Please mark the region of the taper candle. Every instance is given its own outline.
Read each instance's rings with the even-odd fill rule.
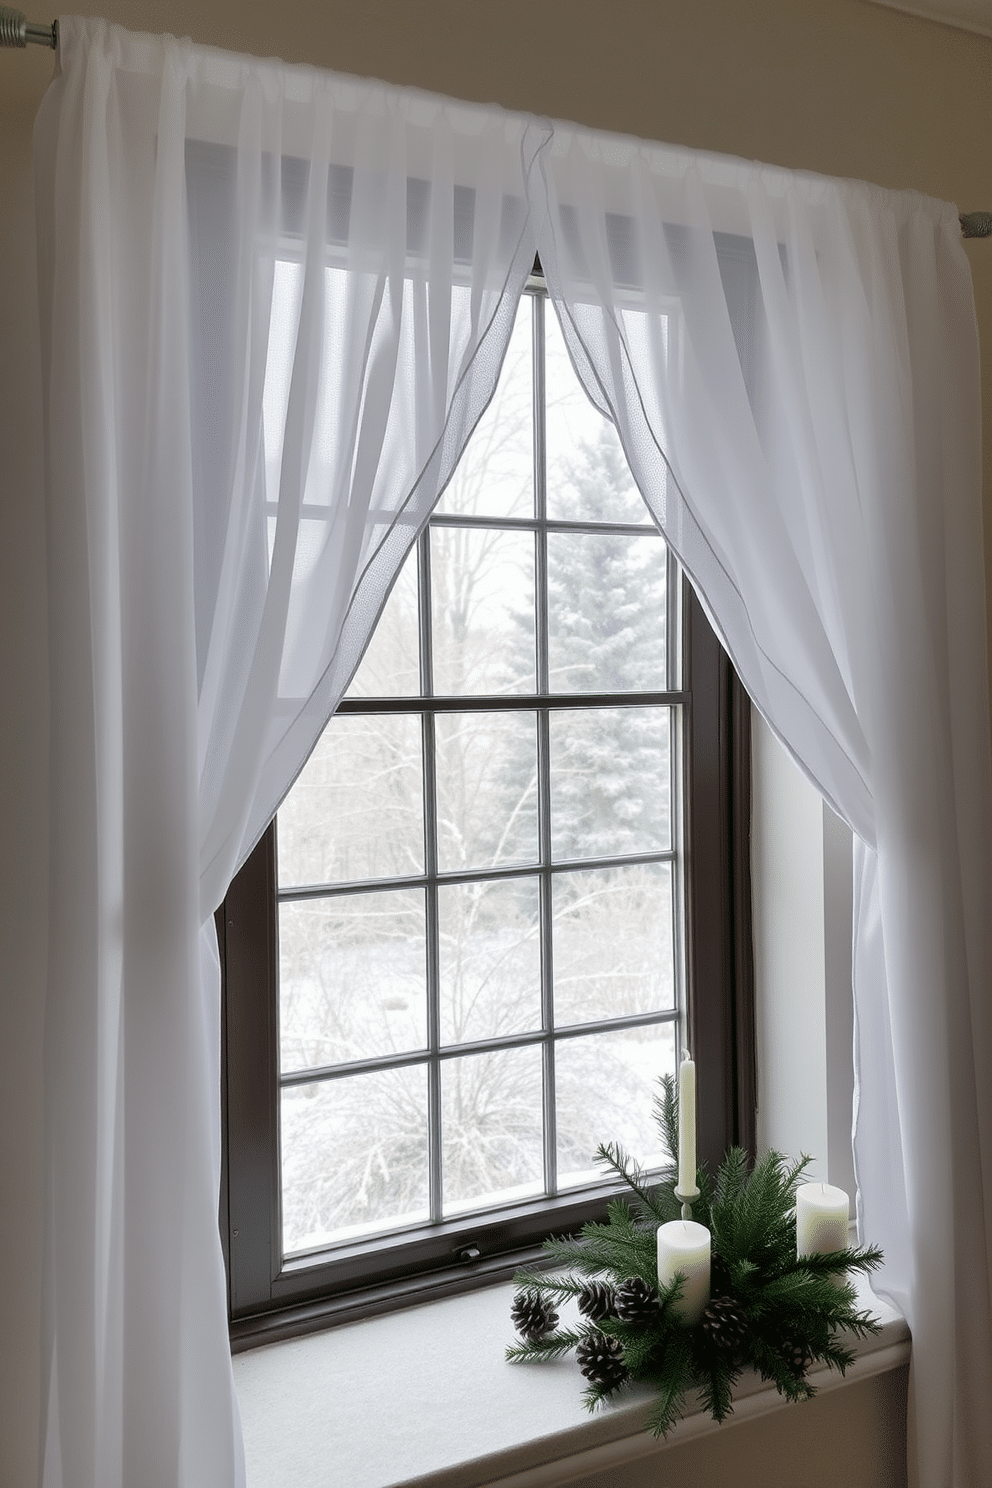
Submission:
[[[678,1186],[676,1191],[679,1196],[695,1196],[698,1191],[696,1183],[696,1074],[694,1062],[686,1050],[679,1071],[679,1129]]]
[[[657,1233],[658,1284],[661,1289],[671,1283],[677,1273],[682,1273],[685,1278],[682,1296],[673,1306],[673,1310],[690,1326],[699,1322],[710,1298],[711,1246],[710,1232],[705,1226],[690,1220],[675,1220],[660,1226]]]

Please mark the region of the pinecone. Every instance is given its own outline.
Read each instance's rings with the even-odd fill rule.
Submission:
[[[733,1290],[732,1283],[729,1271],[721,1256],[714,1251],[711,1261],[711,1296],[720,1297],[731,1295]]]
[[[790,1371],[797,1380],[803,1379],[807,1373],[813,1361],[813,1355],[807,1343],[794,1337],[786,1337],[781,1340],[778,1347],[781,1355]]]
[[[719,1352],[729,1355],[736,1354],[744,1342],[747,1332],[747,1327],[744,1315],[736,1300],[732,1296],[723,1295],[712,1298],[702,1315],[700,1325],[707,1342]]]
[[[608,1317],[617,1315],[617,1297],[613,1287],[605,1283],[590,1282],[581,1289],[577,1299],[580,1312],[596,1323]]]
[[[595,1331],[588,1334],[577,1344],[576,1357],[581,1373],[590,1383],[608,1391],[614,1390],[627,1379],[628,1373],[623,1357],[622,1345],[619,1340]]]
[[[545,1299],[538,1291],[532,1289],[518,1292],[515,1296],[511,1311],[511,1319],[518,1332],[528,1340],[537,1340],[554,1330],[559,1320],[559,1315],[550,1302]]]
[[[616,1316],[622,1321],[633,1324],[648,1323],[658,1318],[659,1297],[657,1290],[638,1277],[628,1277],[616,1288]]]

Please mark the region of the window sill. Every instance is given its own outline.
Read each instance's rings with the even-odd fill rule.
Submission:
[[[236,1355],[234,1370],[245,1436],[249,1488],[325,1488],[332,1482],[355,1488],[394,1488],[415,1483],[440,1488],[520,1488],[567,1483],[579,1476],[665,1451],[670,1443],[682,1442],[788,1406],[772,1387],[751,1374],[740,1381],[733,1416],[720,1429],[703,1411],[690,1412],[664,1443],[644,1430],[651,1396],[643,1387],[626,1392],[617,1404],[588,1415],[581,1401],[581,1379],[572,1358],[535,1366],[506,1365],[503,1355],[514,1334],[509,1319],[513,1286],[508,1283]],[[860,1302],[883,1323],[880,1334],[855,1344],[859,1356],[845,1377],[822,1367],[810,1379],[821,1393],[907,1364],[910,1354],[909,1330],[902,1317],[864,1287]]]

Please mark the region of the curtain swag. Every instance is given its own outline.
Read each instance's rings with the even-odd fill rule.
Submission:
[[[35,125],[51,590],[53,902],[46,1056],[45,1488],[217,1488],[245,1481],[216,1217],[219,1176],[219,968],[211,915],[339,702],[397,573],[491,396],[536,251],[577,372],[593,404],[614,422],[647,508],[693,580],[757,707],[855,837],[856,1155],[862,1237],[885,1247],[884,1290],[913,1327],[910,1471],[919,1488],[971,1488],[992,1458],[990,863],[992,829],[976,323],[956,208],[926,198],[640,141],[71,18],[60,21],[59,67]]]

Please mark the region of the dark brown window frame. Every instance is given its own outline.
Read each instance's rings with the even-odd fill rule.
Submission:
[[[538,1256],[544,1236],[576,1230],[586,1220],[601,1216],[615,1189],[599,1187],[523,1204],[490,1218],[467,1215],[408,1234],[390,1235],[283,1264],[279,1229],[277,964],[274,829],[270,827],[232,884],[216,917],[223,976],[222,1098],[223,1124],[221,1230],[228,1280],[231,1345],[234,1351],[502,1280]],[[690,585],[684,585],[682,622],[684,718],[687,1010],[689,1042],[700,1073],[699,1150],[701,1159],[714,1167],[731,1143],[754,1151],[756,1108],[753,968],[750,907],[750,704]]]

